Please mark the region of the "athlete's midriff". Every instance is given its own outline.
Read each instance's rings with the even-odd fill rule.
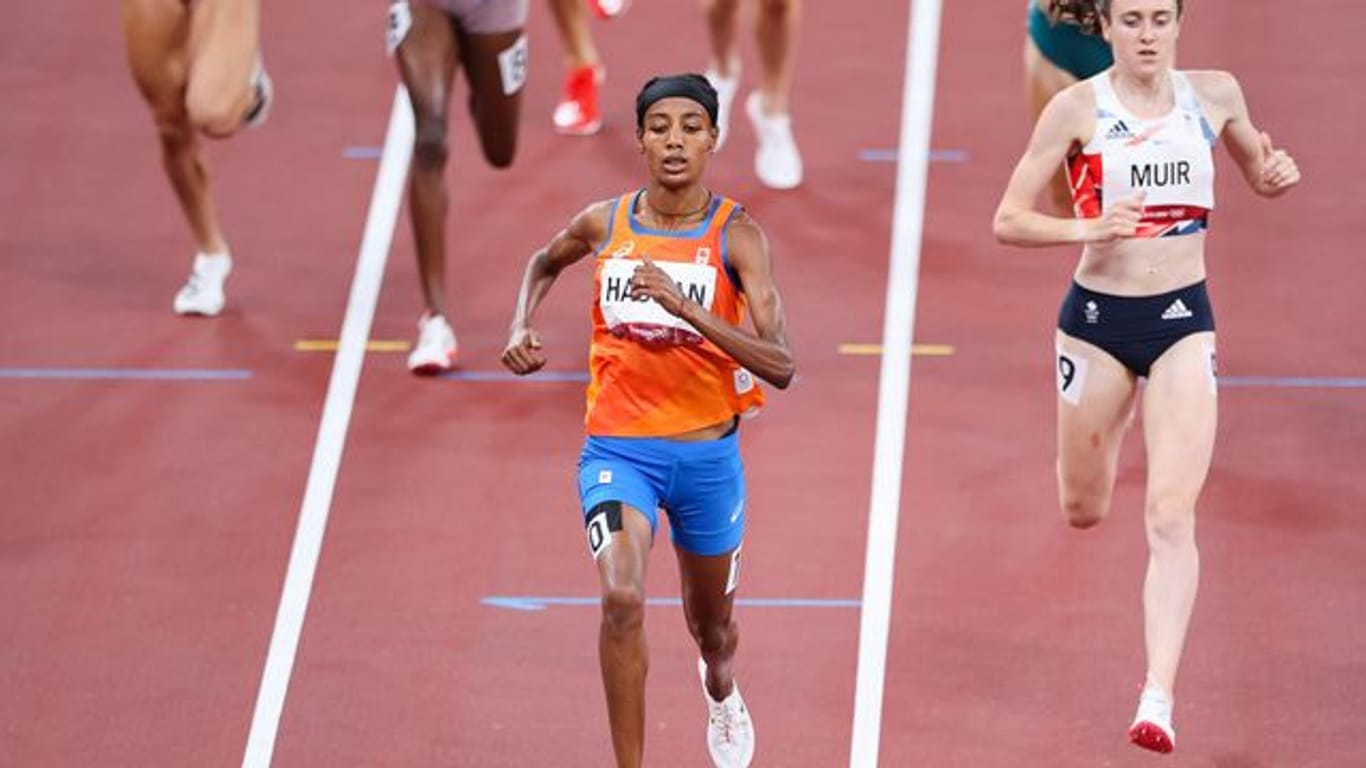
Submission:
[[[1144,296],[1164,293],[1205,279],[1204,247],[1206,234],[1198,233],[1184,237],[1153,239],[1123,239],[1108,243],[1090,243],[1085,248],[1074,276],[1079,284],[1094,291],[1123,296]]]
[[[734,418],[701,428],[677,434],[663,436],[667,439],[682,442],[696,442],[720,439],[726,435],[734,426]]]

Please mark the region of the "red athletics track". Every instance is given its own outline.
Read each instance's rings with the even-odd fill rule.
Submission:
[[[1142,753],[1124,740],[1143,675],[1139,592],[1146,555],[1142,529],[1142,442],[1136,435],[1126,444],[1113,518],[1089,533],[1069,531],[1055,510],[1052,337],[1058,304],[1076,260],[1076,249],[1016,250],[996,246],[990,235],[990,215],[1028,133],[1018,72],[1022,22],[1009,2],[998,20],[983,18],[980,4],[945,2],[935,143],[961,142],[973,159],[966,165],[932,166],[916,336],[957,339],[960,352],[951,366],[917,366],[913,378],[907,464],[881,760],[887,766],[986,767],[1198,766],[1202,768],[1352,768],[1366,765],[1360,716],[1366,709],[1366,515],[1361,468],[1366,449],[1366,389],[1222,388],[1220,436],[1200,511],[1203,577],[1177,694],[1178,750],[1169,758]],[[1342,0],[1316,4],[1311,16],[1281,4],[1188,2],[1181,66],[1231,69],[1239,76],[1256,121],[1298,158],[1306,182],[1288,197],[1271,203],[1254,197],[1220,147],[1218,205],[1209,239],[1210,284],[1220,329],[1220,366],[1223,376],[1363,377],[1366,343],[1355,330],[1364,322],[1361,205],[1354,188],[1366,165],[1341,122],[1362,116],[1354,75],[1366,65],[1356,42],[1365,31],[1358,6]]]
[[[245,382],[1,382],[0,595],[16,617],[3,631],[0,752],[21,765],[234,765],[240,762],[331,360],[291,351],[292,342],[337,331],[375,166],[340,159],[341,147],[380,142],[394,76],[379,52],[379,13],[295,2],[267,7],[266,45],[282,97],[268,130],[215,149],[218,199],[238,256],[228,315],[213,322],[176,321],[166,308],[184,270],[185,237],[157,168],[150,128],[122,68],[115,13],[20,9],[3,78],[13,106],[1,121],[0,367],[198,367],[254,372]],[[956,3],[945,13],[936,146],[968,150],[971,163],[933,169],[917,338],[957,344],[957,357],[917,361],[882,751],[884,766],[1144,765],[1157,762],[1122,743],[1138,677],[1138,444],[1130,446],[1116,519],[1080,544],[1052,513],[1050,319],[1074,254],[1005,252],[989,242],[988,215],[1025,133],[1017,75],[1020,20],[1011,12],[989,21]],[[594,583],[574,516],[572,470],[581,403],[578,383],[412,382],[396,355],[373,355],[366,368],[276,754],[275,765],[605,765],[609,754],[594,655],[595,609],[573,606],[526,614],[479,604],[487,595],[592,595]],[[892,192],[890,167],[857,162],[858,150],[894,145],[905,11],[888,4],[876,24],[854,25],[834,10],[810,4],[796,107],[809,184],[795,195],[763,193],[747,173],[751,141],[743,121],[711,172],[713,185],[746,201],[770,233],[787,297],[803,379],[745,431],[754,511],[742,591],[745,597],[854,598],[859,592],[877,364],[836,355],[838,342],[876,340]],[[1204,588],[1183,676],[1179,765],[1259,768],[1366,764],[1351,731],[1364,704],[1360,465],[1363,406],[1359,390],[1224,389],[1221,443],[1203,506]],[[1361,158],[1328,153],[1345,142],[1353,17],[1341,1],[1334,25],[1204,7],[1186,32],[1187,65],[1229,66],[1240,74],[1258,120],[1295,152],[1310,182],[1275,206],[1254,200],[1226,174],[1210,252],[1227,375],[1361,376],[1362,342],[1340,332],[1359,316],[1361,269],[1349,255],[1362,232],[1344,190]],[[620,22],[596,28],[612,74],[605,99],[616,118],[597,140],[557,139],[546,125],[558,82],[558,50],[539,5],[533,8],[533,68],[517,168],[498,175],[479,166],[466,120],[454,121],[451,290],[468,369],[491,371],[524,255],[583,203],[638,182],[626,115],[634,87],[649,71],[701,64],[701,25],[691,8],[642,3]],[[744,608],[743,680],[760,729],[759,765],[827,766],[846,763],[857,616],[852,609]],[[702,714],[678,608],[651,609],[650,764],[701,765]],[[583,366],[586,270],[560,284],[542,319],[557,371]],[[410,242],[400,231],[373,337],[409,339],[417,303]],[[1265,43],[1273,33],[1298,40],[1293,69],[1267,69]],[[670,553],[661,545],[650,586],[655,597],[677,593]],[[1314,253],[1289,238],[1312,228]]]
[[[266,8],[266,52],[281,95],[268,129],[214,149],[217,198],[238,258],[226,315],[215,321],[176,320],[168,310],[190,250],[158,166],[151,128],[123,68],[114,10],[76,16],[74,7],[25,10],[7,79],[16,85],[4,126],[4,367],[132,367],[251,370],[244,382],[4,381],[3,598],[21,619],[4,629],[3,751],[21,765],[234,765],[240,763],[329,373],[329,357],[292,352],[295,339],[334,336],[342,315],[375,164],[340,159],[344,146],[379,144],[395,79],[381,52],[381,13],[299,3]],[[529,614],[480,604],[487,595],[592,596],[596,587],[576,513],[572,469],[580,437],[581,383],[484,384],[412,380],[398,355],[373,355],[364,372],[318,577],[277,744],[275,765],[602,765],[611,758],[595,658],[596,609],[570,606]],[[768,231],[787,298],[803,379],[746,430],[753,515],[742,593],[755,598],[858,598],[877,362],[838,355],[837,344],[877,340],[893,183],[889,166],[858,162],[858,150],[895,143],[905,11],[889,7],[886,24],[851,28],[832,8],[810,7],[803,42],[805,78],[795,100],[809,186],[791,196],[764,192],[751,177],[752,137],[742,118],[710,177],[716,188],[745,200]],[[598,35],[612,75],[604,98],[612,115],[602,136],[587,141],[553,137],[547,121],[560,82],[558,47],[538,2],[532,10],[533,66],[517,168],[497,174],[479,164],[467,120],[453,121],[451,291],[468,369],[493,370],[524,258],[582,205],[640,183],[640,163],[631,148],[630,97],[648,73],[704,65],[702,22],[692,7],[645,3]],[[761,727],[761,761],[837,765],[847,756],[858,612],[849,608],[745,608],[744,682]],[[704,713],[678,608],[651,608],[650,757],[654,766],[702,763]],[[584,369],[587,269],[565,279],[541,318],[556,371]],[[418,304],[406,221],[395,244],[373,337],[409,339]],[[677,595],[671,552],[661,545],[650,584],[653,596]]]
[[[330,14],[331,3],[267,3],[266,46],[281,98],[268,130],[211,149],[216,195],[237,262],[225,315],[213,321],[180,320],[170,313],[170,300],[185,276],[193,248],[160,168],[155,131],[125,68],[117,3],[50,2],[10,7],[1,49],[0,187],[0,367],[13,368],[164,368],[254,372],[247,381],[0,380],[0,606],[0,754],[14,766],[219,766],[239,763],[312,446],[330,361],[293,352],[293,337],[338,326],[375,169],[340,159],[341,146],[381,129],[388,89],[360,48],[381,55],[376,18]]]

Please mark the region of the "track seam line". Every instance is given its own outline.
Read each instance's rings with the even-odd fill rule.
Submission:
[[[908,22],[906,64],[902,102],[897,175],[879,387],[872,482],[859,636],[859,646],[850,759],[850,768],[872,768],[878,760],[904,452],[916,298],[925,209],[941,9],[941,0],[914,0]]]
[[[243,768],[266,768],[271,764],[281,717],[312,586],[371,327],[401,201],[402,189],[412,151],[413,119],[406,91],[400,85],[396,90],[380,164],[371,200],[323,410],[298,522],[243,759]]]

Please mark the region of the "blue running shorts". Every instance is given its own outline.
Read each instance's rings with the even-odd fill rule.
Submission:
[[[578,470],[581,505],[585,518],[596,505],[613,500],[637,509],[648,518],[653,532],[658,528],[658,510],[662,508],[668,516],[673,543],[689,553],[706,556],[725,555],[740,546],[744,534],[746,489],[738,442],[738,429],[716,440],[689,442],[657,438],[588,436],[581,453]]]

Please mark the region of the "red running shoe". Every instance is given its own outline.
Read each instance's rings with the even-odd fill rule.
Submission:
[[[571,70],[567,75],[561,100],[556,107],[552,117],[555,130],[562,134],[584,136],[596,134],[601,128],[601,118],[598,102],[598,83],[600,78],[598,70],[591,66],[584,66]]]

